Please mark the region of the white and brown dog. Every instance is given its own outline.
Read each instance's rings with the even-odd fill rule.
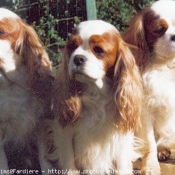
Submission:
[[[8,161],[15,165],[18,161],[20,165],[25,161],[29,161],[27,156],[24,160],[18,160],[18,157],[15,158],[17,152],[12,153],[15,162],[11,162],[11,160],[7,160],[7,154],[16,148],[27,149],[29,140],[31,138],[35,140],[35,134],[34,129],[40,118],[44,113],[45,101],[48,97],[50,90],[53,78],[51,74],[51,64],[47,54],[42,46],[34,29],[22,21],[20,17],[15,14],[11,11],[0,7],[0,168],[2,175],[4,170],[9,170]],[[5,154],[5,149],[6,145],[8,148]],[[32,161],[27,163],[32,164]]]
[[[142,70],[142,74],[144,87],[144,103],[142,113],[142,121],[143,125],[139,132],[140,137],[145,140],[146,144],[144,152],[146,151],[146,155],[143,159],[143,166],[142,170],[145,174],[156,175],[160,175],[160,169],[158,159],[161,161],[166,160],[170,156],[170,152],[169,148],[175,140],[175,1],[169,0],[165,1],[161,0],[163,1],[158,1],[146,7],[131,20],[129,27],[123,35],[124,40],[131,44],[136,46],[140,49],[134,52],[135,56],[138,64]]]
[[[134,159],[134,131],[138,126],[141,107],[142,95],[142,87],[141,78],[133,56],[128,45],[122,39],[117,29],[109,23],[99,20],[92,20],[79,23],[69,40],[65,49],[63,58],[56,80],[53,93],[53,107],[54,119],[46,122],[47,130],[45,137],[47,147],[45,148],[47,152],[44,158],[51,162],[54,167],[60,170],[64,174],[80,174],[80,172],[86,173],[105,174],[115,173],[128,175],[132,174],[132,162]]]

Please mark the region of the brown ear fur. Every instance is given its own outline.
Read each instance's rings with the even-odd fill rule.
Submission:
[[[123,34],[122,36],[125,42],[126,42],[132,45],[137,47],[138,48],[133,48],[132,51],[136,60],[137,65],[142,69],[140,70],[144,69],[145,66],[149,57],[149,50],[145,39],[145,35],[144,24],[143,19],[146,12],[147,14],[147,12],[149,8],[148,7],[136,15],[134,17],[130,22],[130,24],[129,26]]]
[[[58,73],[54,86],[54,91],[53,95],[54,103],[54,116],[58,117],[59,122],[60,122],[63,127],[74,122],[79,117],[81,110],[82,106],[81,101],[82,87],[80,83],[74,80],[70,79],[70,77],[68,73],[69,55],[67,45],[64,50],[62,62],[60,65]]]
[[[37,35],[34,29],[30,26],[21,21],[21,29],[20,34],[16,43],[16,52],[20,54],[20,55],[23,60],[23,62],[26,66],[28,70],[29,74],[28,81],[29,81],[29,85],[34,92],[37,97],[41,99],[45,99],[46,100],[50,98],[50,95],[53,78],[51,71],[52,71],[51,63],[48,56]]]
[[[129,130],[136,130],[140,122],[141,107],[142,101],[142,82],[140,74],[137,66],[135,62],[135,59],[132,54],[128,46],[126,43],[121,41],[119,44],[119,51],[118,60],[116,64],[114,77],[116,93],[115,91],[115,100],[120,118],[119,121],[119,127],[125,132]]]

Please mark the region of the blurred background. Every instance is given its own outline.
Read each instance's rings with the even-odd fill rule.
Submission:
[[[61,60],[62,50],[66,43],[67,39],[71,32],[74,27],[81,21],[95,19],[101,19],[106,21],[116,26],[119,31],[122,32],[124,31],[128,24],[129,19],[137,12],[141,10],[144,6],[151,3],[156,0],[126,0],[128,1],[120,0],[36,0],[0,0],[0,7],[5,7],[13,11],[18,14],[21,18],[34,27],[38,34],[49,55],[55,71],[57,69]]]

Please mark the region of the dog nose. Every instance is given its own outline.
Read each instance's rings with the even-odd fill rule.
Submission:
[[[171,35],[171,40],[174,41],[175,41],[175,35],[173,35],[172,37]]]
[[[76,66],[80,66],[81,65],[85,62],[86,58],[82,55],[76,55],[74,58],[74,62]]]

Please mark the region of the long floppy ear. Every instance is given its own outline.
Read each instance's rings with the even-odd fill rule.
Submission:
[[[62,61],[62,63],[60,64],[58,72],[54,86],[53,99],[53,105],[54,117],[58,119],[62,126],[64,127],[69,124],[73,124],[79,116],[82,108],[81,97],[82,93],[82,85],[78,82],[75,80],[70,78],[68,71],[68,67],[70,54],[69,54],[68,50],[69,50],[67,45],[64,50]]]
[[[136,60],[137,65],[139,66],[141,70],[144,69],[145,66],[149,57],[149,49],[147,45],[147,43],[145,37],[144,17],[144,16],[146,12],[147,12],[149,8],[148,7],[144,10],[140,12],[132,18],[129,24],[129,26],[126,30],[122,35],[124,41],[134,46],[136,46],[137,47],[132,49],[132,53],[133,53]]]
[[[49,99],[53,80],[51,63],[47,54],[39,39],[37,34],[34,29],[30,26],[21,21],[21,29],[20,34],[16,43],[16,51],[20,56],[23,60],[23,64],[25,64],[28,70],[29,75],[28,80],[29,85],[34,92],[37,97],[41,99]]]
[[[115,68],[114,77],[114,88],[116,89],[115,94],[115,100],[119,115],[119,127],[125,132],[129,130],[136,130],[140,122],[141,107],[142,101],[142,81],[139,70],[135,62],[135,59],[132,54],[127,43],[120,41],[119,44],[119,52],[118,57]]]

